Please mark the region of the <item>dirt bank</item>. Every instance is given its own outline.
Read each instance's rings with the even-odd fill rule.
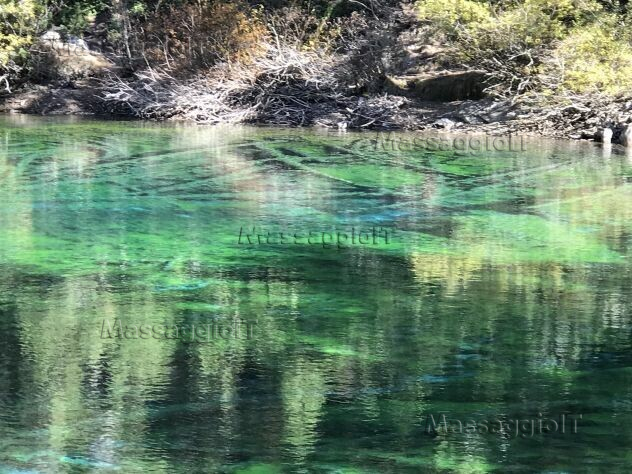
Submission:
[[[599,140],[601,132],[606,127],[613,130],[613,142],[617,142],[622,130],[632,122],[632,98],[611,99],[602,97],[575,98],[574,103],[543,107],[536,102],[524,98],[518,101],[496,101],[489,98],[446,102],[420,100],[410,96],[384,93],[371,96],[345,98],[345,102],[317,103],[317,111],[306,106],[303,123],[278,122],[274,115],[250,118],[245,122],[277,125],[318,126],[331,128],[385,130],[411,130],[442,129],[466,132],[488,133],[493,135],[518,134],[573,139]],[[80,115],[135,118],[135,111],[104,101],[103,82],[95,77],[81,80],[45,85],[27,84],[9,94],[0,95],[0,112],[46,115]],[[160,115],[152,118],[157,120],[186,121],[195,121],[176,112]],[[376,114],[379,110],[379,119],[364,114]]]

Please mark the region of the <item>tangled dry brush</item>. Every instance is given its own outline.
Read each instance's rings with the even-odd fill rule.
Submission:
[[[354,72],[348,66],[354,62],[347,56],[319,49],[307,49],[285,43],[277,37],[263,44],[263,53],[246,62],[223,62],[213,66],[203,74],[186,80],[175,77],[171,72],[149,68],[135,74],[132,80],[111,76],[103,82],[104,98],[112,109],[147,119],[179,119],[211,124],[220,123],[268,123],[288,126],[315,125],[343,128],[397,127],[394,118],[405,103],[405,98],[382,95],[363,97],[355,92],[357,86],[353,80]]]

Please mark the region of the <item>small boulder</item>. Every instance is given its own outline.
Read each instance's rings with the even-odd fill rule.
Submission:
[[[89,50],[88,44],[81,38],[71,35],[68,38],[68,43],[75,46],[80,49],[87,51]]]
[[[412,97],[427,101],[446,102],[468,100],[476,100],[484,98],[484,93],[486,77],[485,73],[480,71],[467,71],[459,72],[445,73],[433,76],[425,76],[423,75],[409,79],[406,87]]]
[[[77,37],[70,36],[68,41],[61,40],[58,32],[50,30],[41,37],[39,42],[35,43],[31,49],[31,80],[45,82],[53,80],[72,80],[87,77],[97,76],[106,74],[112,69],[113,65],[104,55],[96,51],[90,51],[85,41]]]
[[[61,40],[61,36],[58,32],[53,30],[49,30],[44,33],[44,34],[40,36],[40,41],[44,43],[51,43],[60,42]]]
[[[458,118],[463,122],[467,124],[479,124],[488,122],[479,116],[474,114],[460,113],[459,115],[458,113]]]
[[[432,126],[435,128],[439,128],[447,130],[450,130],[455,127],[456,123],[456,122],[450,119],[446,118],[441,118],[433,123]]]
[[[580,136],[579,137],[580,139],[595,140],[600,140],[601,136],[599,131],[595,131],[595,129],[585,129],[580,132]]]

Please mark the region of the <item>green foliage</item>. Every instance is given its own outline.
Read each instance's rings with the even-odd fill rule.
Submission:
[[[448,3],[437,0],[423,0],[418,3],[418,10],[421,19],[432,23],[434,27],[454,37],[471,36],[491,37],[498,41],[501,35],[511,32],[511,38],[504,38],[504,42],[513,41],[521,41],[527,44],[537,43],[561,37],[568,28],[591,18],[603,8],[595,0],[525,0],[518,2],[494,2],[471,0],[459,0],[453,3]],[[495,46],[505,46],[501,43]]]
[[[449,34],[454,34],[458,31],[459,27],[466,27],[470,25],[483,23],[491,20],[492,10],[488,4],[472,0],[458,0],[455,2],[445,2],[441,0],[427,0],[419,2],[418,7],[419,15],[421,19],[431,22]]]
[[[13,78],[28,55],[28,49],[33,39],[36,27],[38,16],[41,12],[41,5],[34,0],[0,0],[0,74],[6,81]]]
[[[586,92],[599,91],[614,94],[632,89],[632,46],[622,38],[622,33],[614,16],[610,16],[590,26],[573,30],[569,36],[563,40],[555,52],[556,63],[563,73],[563,83],[566,88],[578,92]]]
[[[630,42],[624,40],[621,25],[625,23],[623,13],[616,14],[607,12],[622,9],[593,0],[524,0],[509,2],[462,0],[452,3],[445,3],[438,0],[422,0],[418,4],[420,18],[428,23],[432,29],[452,46],[447,56],[448,61],[487,71],[493,85],[489,90],[501,91],[502,95],[514,94],[535,88],[556,87],[561,84],[544,83],[544,77],[562,77],[561,85],[575,91],[598,90],[613,93],[630,85]]]
[[[471,35],[478,39],[479,44],[484,47],[506,50],[516,46],[526,48],[542,46],[563,37],[570,26],[582,23],[601,7],[591,0],[585,1],[566,0],[559,2],[548,0],[527,0],[521,4],[509,9],[498,11],[492,16],[487,17],[483,22],[471,24]]]
[[[54,11],[52,19],[55,26],[61,27],[73,35],[82,36],[83,33],[94,19],[97,13],[109,8],[108,4],[100,0],[77,0],[64,3],[59,9]]]

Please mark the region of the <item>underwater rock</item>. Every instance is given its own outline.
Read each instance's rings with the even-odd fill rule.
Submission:
[[[60,462],[72,465],[83,468],[100,469],[112,469],[117,467],[114,464],[107,462],[89,458],[82,456],[67,455],[60,457]]]

